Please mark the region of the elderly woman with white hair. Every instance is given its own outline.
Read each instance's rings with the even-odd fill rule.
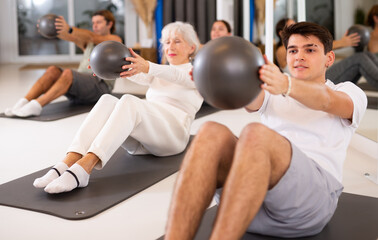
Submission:
[[[165,26],[162,31],[162,48],[170,65],[159,65],[145,60],[130,49],[132,56],[125,59],[132,63],[122,67],[126,70],[119,75],[137,83],[149,86],[146,95],[146,99],[140,99],[132,95],[126,94],[119,99],[110,95],[103,95],[91,111],[78,131],[63,160],[58,163],[43,176],[34,180],[34,187],[42,188],[49,193],[57,193],[70,191],[78,187],[87,187],[92,168],[102,169],[117,149],[121,146],[131,154],[152,154],[158,156],[166,156],[181,153],[186,147],[190,137],[190,127],[195,117],[196,112],[200,109],[203,100],[190,77],[189,73],[192,68],[190,61],[197,51],[200,44],[196,32],[190,24],[179,22],[174,22]]]

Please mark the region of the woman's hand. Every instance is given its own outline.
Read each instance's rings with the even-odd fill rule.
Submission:
[[[259,71],[260,79],[264,82],[261,86],[262,89],[266,90],[272,94],[276,95],[286,93],[289,87],[288,80],[288,76],[282,73],[278,67],[267,59],[266,55],[264,55],[264,57],[266,64],[261,67]]]
[[[341,41],[343,46],[345,47],[349,47],[358,46],[359,41],[360,43],[360,38],[361,38],[359,34],[357,33],[353,33],[347,36],[348,32],[345,32],[345,33],[341,39],[339,40]]]
[[[120,73],[120,77],[130,77],[134,75],[142,72],[143,73],[148,73],[149,69],[149,65],[148,61],[147,61],[137,54],[130,48],[129,47],[130,54],[131,52],[132,57],[128,57],[124,59],[127,61],[130,61],[131,63],[127,65],[122,66],[122,69],[126,70]]]

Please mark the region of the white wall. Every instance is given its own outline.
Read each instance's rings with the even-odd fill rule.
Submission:
[[[9,62],[14,62],[17,54],[17,44],[15,44],[17,41],[17,30],[15,0],[1,0],[0,3],[0,63]]]

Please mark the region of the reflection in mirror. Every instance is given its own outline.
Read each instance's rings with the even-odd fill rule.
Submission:
[[[67,0],[35,1],[35,2],[24,0],[17,0],[17,9],[18,31],[18,42],[19,56],[36,55],[53,55],[68,54],[69,50],[68,41],[63,41],[57,38],[49,39],[43,37],[38,33],[37,24],[38,19],[47,14],[53,14],[60,15],[67,18],[68,14],[67,9]]]
[[[108,1],[100,0],[89,0],[85,1],[74,1],[74,17],[75,21],[74,25],[79,28],[87,29],[88,30],[92,30],[92,23],[91,21],[93,13],[98,10],[104,9],[108,10],[112,12],[115,18],[116,22],[115,30],[115,34],[121,37],[124,43],[124,35],[125,37],[124,30],[125,30],[124,23],[124,18],[125,12],[124,1],[120,0],[106,0]],[[82,53],[82,50],[76,46],[76,53]]]

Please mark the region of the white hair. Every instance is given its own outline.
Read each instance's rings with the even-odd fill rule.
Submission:
[[[190,56],[190,57],[194,57],[197,52],[198,51],[200,46],[200,42],[196,32],[191,24],[182,22],[180,21],[175,21],[177,22],[170,23],[165,26],[162,30],[162,35],[160,40],[161,46],[161,50],[163,50],[164,42],[173,34],[179,34],[190,46],[194,46],[195,47],[194,51]]]

